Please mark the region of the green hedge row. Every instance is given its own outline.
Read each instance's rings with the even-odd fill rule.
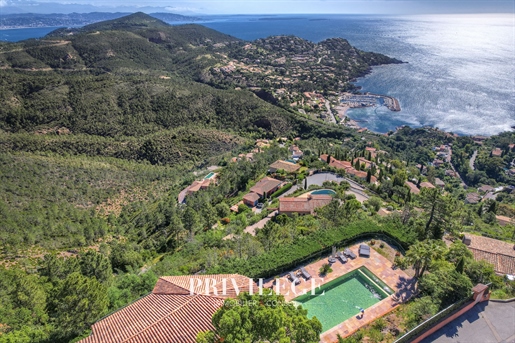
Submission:
[[[292,244],[285,244],[278,246],[266,253],[245,260],[241,259],[229,259],[224,261],[210,272],[217,273],[237,273],[253,278],[257,278],[261,277],[266,278],[275,276],[285,271],[290,270],[330,252],[333,246],[342,247],[350,244],[357,239],[363,238],[370,238],[376,235],[383,235],[390,238],[404,249],[407,249],[416,239],[414,234],[392,224],[387,224],[381,225],[371,220],[362,220],[343,227],[331,229],[320,230],[308,236],[299,237]]]
[[[288,190],[292,188],[293,184],[292,183],[288,183],[288,184],[284,186],[272,194],[271,194],[270,198],[272,198],[272,199],[277,197],[288,191]]]

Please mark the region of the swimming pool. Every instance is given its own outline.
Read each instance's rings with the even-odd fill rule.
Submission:
[[[322,325],[323,331],[326,331],[359,313],[361,308],[365,309],[365,317],[367,313],[366,309],[384,299],[394,292],[365,267],[361,267],[325,284],[315,291],[315,295],[307,294],[298,297],[292,300],[299,304],[304,308],[308,310],[308,317],[311,318],[315,316],[319,319]]]
[[[317,194],[322,195],[320,194],[327,195],[334,195],[337,193],[333,190],[329,189],[319,189],[321,190],[316,190],[309,193],[312,194]]]
[[[214,172],[210,172],[209,174],[204,177],[204,179],[208,179],[212,178],[215,174]]]

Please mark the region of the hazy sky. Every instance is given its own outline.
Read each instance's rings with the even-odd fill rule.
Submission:
[[[290,13],[373,13],[400,14],[449,13],[496,13],[500,12],[514,13],[515,0],[491,0],[487,1],[453,0],[409,0],[405,1],[389,0],[293,0],[288,1],[282,0],[227,0],[223,1],[213,0],[184,0],[180,1],[162,0],[148,0],[144,1],[138,0],[0,0],[0,13],[8,7],[43,9],[50,13],[53,8],[58,13],[60,8],[66,7],[87,8],[91,6],[102,6],[106,10],[118,6],[124,9],[132,8],[157,7],[177,13],[218,14],[267,14]]]

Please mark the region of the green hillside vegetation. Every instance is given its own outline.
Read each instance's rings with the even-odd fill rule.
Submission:
[[[388,135],[360,134],[298,112],[288,104],[302,96],[299,92],[313,90],[314,80],[323,89],[316,89],[320,95],[351,88],[349,81],[379,63],[399,63],[387,56],[360,51],[342,39],[331,39],[317,44],[293,37],[273,37],[249,43],[197,25],[171,26],[141,13],[72,30],[58,30],[43,39],[0,44],[0,259],[0,343],[69,342],[87,334],[91,324],[152,290],[157,276],[223,272],[272,277],[304,260],[322,256],[334,245],[344,245],[382,233],[403,251],[422,244],[422,248],[396,260],[400,267],[416,266],[417,273],[430,272],[422,284],[424,305],[430,295],[432,306],[410,321],[410,327],[467,292],[470,282],[492,282],[497,291],[507,296],[513,293],[513,285],[493,274],[492,266],[463,258],[465,274],[455,270],[456,254],[443,265],[442,256],[433,256],[440,265],[420,266],[419,260],[431,261],[431,257],[416,255],[447,233],[456,238],[462,230],[492,235],[508,240],[514,229],[509,225],[500,228],[495,219],[495,213],[513,213],[513,194],[504,191],[496,201],[464,206],[465,192],[458,181],[443,177],[445,169],[429,167],[423,176],[415,164],[429,165],[435,156],[433,146],[453,142],[464,164],[471,149],[465,140],[437,130],[404,128]],[[295,143],[305,152],[300,174],[277,173],[289,184],[285,189],[296,186],[295,196],[305,191],[302,186],[309,168],[337,172],[318,159],[322,152],[346,161],[361,156],[375,162],[380,187],[358,180],[373,197],[362,205],[351,195],[346,194],[348,183],[322,185],[336,190],[338,200],[317,211],[317,216],[276,216],[253,236],[243,230],[266,216],[279,201],[265,202],[263,211],[257,214],[240,204],[238,214],[230,210],[268,170],[273,161],[292,158],[288,148]],[[489,170],[491,144],[505,149],[514,136],[500,135],[486,142],[478,161],[480,180],[505,185],[511,182],[499,169]],[[187,197],[185,204],[177,204],[178,193],[194,181],[203,178],[214,164],[218,177],[217,184]],[[435,176],[446,180],[446,193],[433,190],[412,196],[404,182],[409,179],[434,181]],[[286,76],[299,66],[304,55],[309,56],[309,74],[295,76],[299,79],[285,87]],[[445,274],[451,275],[444,286],[457,289],[448,297],[434,280]],[[375,214],[381,206],[400,211],[384,218]],[[223,71],[230,58],[240,64],[235,73]],[[364,148],[369,145],[385,151],[374,158]],[[256,149],[256,139],[270,139],[270,147]],[[501,158],[504,168],[513,156],[508,150]],[[232,158],[253,151],[252,160]],[[332,68],[335,77],[330,78],[324,68]],[[277,88],[285,86],[284,94],[278,96]],[[284,145],[275,140],[284,136]]]

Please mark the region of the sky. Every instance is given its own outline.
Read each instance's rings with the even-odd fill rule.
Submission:
[[[491,0],[487,1],[453,0],[407,0],[403,1],[393,0],[252,0],[184,0],[180,1],[162,0],[21,0],[0,0],[0,14],[20,12],[53,13],[65,13],[69,11],[84,12],[97,10],[106,11],[134,11],[139,9],[146,12],[159,11],[166,11],[181,14],[303,14],[311,13],[340,14],[358,14],[423,14],[446,13],[515,13],[515,0]]]

